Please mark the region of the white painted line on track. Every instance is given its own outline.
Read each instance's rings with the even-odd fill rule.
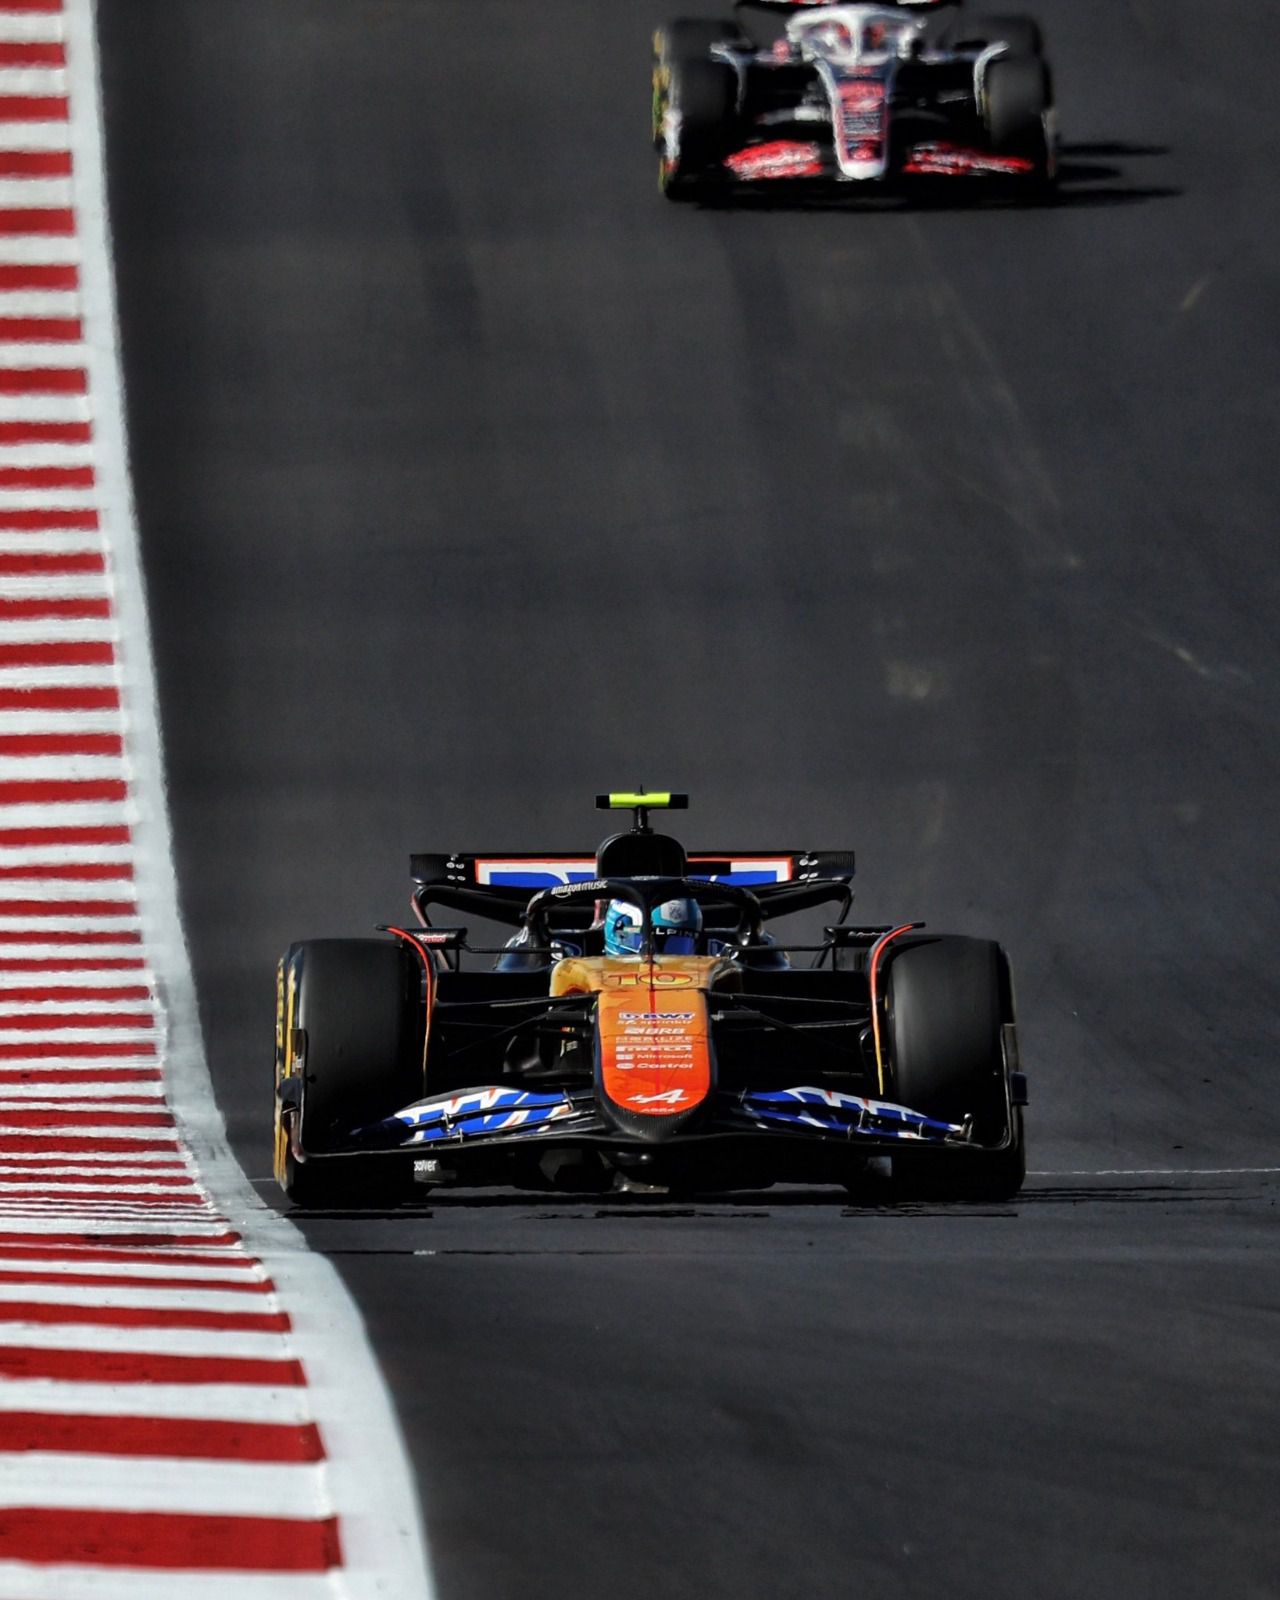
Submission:
[[[84,599],[108,599],[111,593],[111,586],[105,571],[39,573],[34,575],[6,574],[4,582],[5,601],[63,598]],[[0,452],[0,468],[6,463]],[[44,554],[44,543],[42,538],[40,553]]]
[[[118,688],[118,669],[114,660],[109,666],[99,663],[16,666],[0,665],[0,688],[11,688],[29,691],[56,688]],[[5,807],[4,824],[9,827],[18,826],[9,819],[17,808]],[[37,812],[33,806],[32,812],[43,816],[46,824],[50,821],[48,806]]]
[[[245,1310],[255,1312],[276,1309],[276,1297],[271,1295],[261,1297],[263,1304],[241,1307],[238,1303],[229,1305],[227,1295],[213,1290],[172,1289],[163,1287],[125,1287],[110,1285],[63,1285],[10,1283],[0,1280],[0,1307],[17,1302],[35,1304],[156,1308],[181,1308],[222,1312]]]
[[[185,1355],[231,1359],[282,1360],[294,1355],[284,1334],[246,1332],[223,1329],[100,1325],[76,1323],[13,1322],[0,1324],[0,1345],[10,1348],[128,1353],[161,1356]]]
[[[64,67],[2,66],[0,70],[0,95],[31,97],[59,96],[64,97],[68,94],[68,77]]]
[[[79,264],[81,260],[81,241],[73,236],[46,235],[36,236],[0,236],[0,262],[19,264]],[[2,131],[0,133],[0,145],[4,144]]]
[[[111,1248],[115,1237],[154,1234],[161,1245],[174,1233],[189,1238],[199,1237],[199,1244],[180,1247],[183,1252],[193,1249],[210,1248],[210,1261],[218,1259],[226,1252],[210,1247],[213,1242],[236,1230],[223,1218],[199,1213],[174,1219],[148,1211],[136,1218],[102,1216],[93,1219],[93,1240],[86,1242],[85,1248]],[[70,1229],[82,1234],[78,1217],[68,1217],[66,1206],[59,1204],[50,1212],[27,1208],[23,1212],[20,1230],[13,1227],[13,1218],[19,1214],[7,1209],[0,1219],[0,1235],[21,1231],[37,1247],[42,1235],[65,1235]],[[4,1259],[5,1247],[0,1247],[0,1260]]]
[[[0,286],[0,316],[13,317],[48,317],[78,319],[80,310],[79,296],[75,290],[49,289],[6,289]]]
[[[10,844],[4,841],[4,834],[0,831],[0,870],[6,883],[24,867],[29,868],[29,875],[50,878],[72,868],[89,867],[95,872],[106,866],[115,865],[131,882],[133,859],[128,844],[80,842],[70,837],[66,843],[51,842]],[[112,731],[109,711],[71,711],[60,712],[50,726],[76,734]],[[29,715],[21,712],[0,712],[0,733],[20,731],[22,725],[6,719]]]
[[[5,324],[0,323],[0,368],[7,366],[85,366],[85,347],[79,339],[11,339],[6,336]]]
[[[69,208],[72,204],[72,184],[69,178],[24,178],[18,179],[0,178],[0,209],[14,207]],[[3,88],[3,72],[0,72],[0,93],[8,92]]]
[[[1193,1177],[1200,1176],[1264,1175],[1280,1173],[1280,1166],[1243,1166],[1235,1167],[1195,1168],[1177,1167],[1110,1169],[1046,1169],[1027,1172],[1028,1177],[1130,1177],[1163,1176]]]
[[[250,1516],[269,1506],[273,1516],[308,1518],[328,1514],[329,1505],[324,1465],[166,1459],[131,1457],[118,1461],[113,1472],[104,1474],[102,1456],[33,1451],[23,1454],[23,1482],[0,1480],[0,1507],[33,1505],[152,1512],[157,1511]]]
[[[190,1418],[194,1420],[239,1420],[298,1425],[311,1419],[306,1387],[223,1384],[82,1383],[44,1380],[10,1379],[0,1386],[0,1413],[26,1411],[92,1415]]]
[[[105,546],[99,531],[91,527],[48,530],[41,530],[38,536],[38,548],[44,552],[53,555],[104,554]],[[33,535],[29,530],[0,527],[0,554],[11,555],[28,553],[33,547]],[[0,412],[0,422],[4,418]]]
[[[19,1220],[24,1228],[46,1222],[53,1233],[66,1228],[69,1216],[74,1216],[78,1227],[95,1235],[113,1226],[123,1234],[140,1233],[148,1227],[170,1233],[194,1231],[195,1220],[202,1216],[209,1224],[209,1238],[218,1237],[229,1226],[223,1217],[210,1218],[208,1211],[202,1211],[197,1200],[183,1205],[167,1206],[159,1202],[139,1203],[126,1200],[100,1200],[93,1189],[88,1189],[73,1207],[68,1196],[78,1194],[75,1190],[46,1198],[42,1203],[23,1198],[7,1201],[3,1210],[6,1226]]]
[[[89,400],[85,394],[47,394],[23,393],[19,394],[0,394],[0,421],[89,422],[91,415]]]
[[[142,959],[140,944],[124,940],[113,943],[95,941],[92,945],[37,940],[0,944],[0,971],[7,977],[34,978],[43,983],[51,974],[44,969],[47,963],[73,980],[80,973],[91,974],[96,970],[80,964],[88,962],[135,961]],[[147,970],[148,976],[144,981],[153,982],[148,969],[132,967],[120,969],[127,977]],[[39,963],[37,968],[14,965],[20,963]]]
[[[42,511],[93,512],[99,508],[99,496],[96,487],[83,489],[71,488],[38,489],[0,487],[0,512]],[[32,367],[35,363],[14,361],[0,365],[0,374],[6,372],[15,373],[21,368]],[[39,363],[39,371],[52,374],[50,383],[57,377],[52,370],[59,364],[54,362]]]
[[[75,1074],[85,1075],[93,1072],[102,1073],[104,1069],[103,1061],[92,1062],[80,1057],[64,1057],[37,1055],[33,1052],[24,1055],[20,1051],[3,1059],[3,1070],[16,1070],[37,1069],[50,1072],[65,1072],[71,1082]],[[160,1065],[154,1054],[138,1052],[112,1059],[109,1065],[115,1069],[156,1071]]]
[[[59,642],[112,643],[118,638],[118,627],[112,618],[66,618],[52,617],[8,618],[0,617],[0,644],[11,646],[23,643],[55,643]],[[3,763],[5,770],[11,766],[11,758],[5,757]],[[54,760],[49,760],[49,770],[58,771]],[[0,491],[0,506],[5,498]]]
[[[0,12],[0,40],[7,42],[30,42],[61,41],[63,37],[62,18],[58,13],[24,11]]]
[[[59,878],[40,880],[11,877],[0,881],[0,902],[13,899],[39,898],[50,903],[73,901],[114,901],[124,896],[133,897],[133,879],[131,875],[116,879],[81,881]],[[38,763],[34,758],[13,763],[15,775],[28,777],[43,776],[63,776],[59,771],[31,772]],[[119,769],[120,763],[116,757],[106,770]]]
[[[41,468],[76,469],[84,476],[93,471],[94,452],[90,443],[60,441],[14,443],[0,439],[0,469],[10,471],[21,469],[28,471]],[[0,318],[12,314],[0,296]]]
[[[180,1573],[130,1568],[87,1568],[68,1566],[29,1567],[0,1562],[0,1600],[227,1600],[230,1595],[236,1600],[337,1600],[354,1575],[347,1569],[331,1575],[294,1574],[208,1573],[182,1569]],[[418,1591],[387,1591],[384,1600],[416,1600]],[[365,1590],[371,1598],[378,1591]]]
[[[94,917],[57,914],[39,907],[20,915],[0,914],[0,934],[18,933],[36,936],[57,932],[66,933],[93,933],[103,930],[105,913]],[[141,921],[137,915],[117,915],[112,912],[106,925],[113,933],[141,932]]]
[[[123,1081],[113,1081],[93,1085],[91,1089],[81,1086],[43,1083],[30,1085],[4,1084],[4,1099],[0,1103],[4,1107],[45,1103],[51,1105],[73,1100],[78,1096],[85,1096],[87,1100],[112,1098],[126,1090],[136,1092],[140,1097],[150,1088],[158,1105],[164,1103],[161,1086]]]
[[[69,131],[66,123],[57,119],[38,121],[3,119],[0,123],[0,151],[48,150],[62,152],[69,148]],[[5,109],[0,106],[0,114]]]
[[[15,368],[81,368],[85,362],[84,347],[79,341],[8,340],[3,337],[4,329],[0,326],[0,369]]]
[[[122,1019],[120,1025],[112,1027],[105,1022],[91,1022],[81,1016],[56,1009],[0,1014],[0,1045],[20,1045],[36,1042],[43,1046],[81,1044],[115,1045],[142,1048],[153,1040],[156,1022],[146,1014],[148,1002],[137,1002],[117,1007],[114,1013]],[[12,1026],[24,1014],[34,1015],[34,1022],[24,1026]],[[111,1006],[103,1005],[102,1014],[104,1018],[113,1014]]]
[[[175,1185],[143,1180],[115,1183],[105,1181],[83,1182],[78,1185],[73,1181],[60,1181],[44,1180],[42,1184],[30,1179],[23,1181],[0,1177],[0,1198],[6,1201],[43,1195],[53,1200],[69,1192],[82,1189],[92,1194],[96,1200],[106,1200],[114,1197],[129,1198],[144,1198],[149,1196],[186,1197],[192,1195],[204,1199],[203,1191],[193,1185]]]
[[[0,994],[5,994],[6,990],[35,989],[151,989],[150,972],[140,966],[125,969],[120,966],[78,966],[75,970],[44,973],[6,966],[0,956]],[[6,869],[5,854],[0,849],[0,870]],[[52,867],[59,862],[50,862]],[[107,960],[99,955],[99,960]]]
[[[96,1092],[79,1099],[72,1093],[49,1095],[48,1086],[34,1084],[4,1085],[4,1093],[0,1097],[0,1111],[16,1115],[34,1112],[61,1113],[65,1122],[73,1112],[77,1119],[90,1120],[90,1113],[112,1112],[114,1121],[120,1111],[132,1109],[159,1114],[167,1108],[161,1083],[134,1084],[126,1080],[95,1085]],[[11,1093],[13,1087],[27,1092]],[[54,1121],[52,1114],[43,1120]],[[155,1126],[153,1117],[147,1121]]]
[[[326,1515],[330,1511],[324,1465],[166,1459],[131,1457],[120,1460],[111,1473],[104,1473],[102,1456],[35,1451],[24,1453],[22,1481],[0,1479],[0,1507],[33,1505],[152,1512],[156,1511],[251,1516],[269,1506],[272,1516],[308,1518]]]
[[[0,1264],[0,1283],[17,1298],[36,1289],[52,1289],[61,1285],[68,1291],[98,1286],[98,1291],[139,1293],[149,1291],[202,1295],[212,1310],[246,1306],[278,1308],[278,1297],[271,1281],[252,1268],[233,1273],[214,1274],[211,1269],[160,1267],[147,1263],[93,1262],[76,1264],[65,1260],[16,1266]]]

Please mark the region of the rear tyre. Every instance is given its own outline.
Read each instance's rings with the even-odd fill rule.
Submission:
[[[652,139],[659,155],[659,179],[662,192],[674,200],[693,198],[713,186],[720,173],[720,163],[731,148],[737,105],[737,75],[728,64],[711,58],[710,51],[714,44],[742,42],[741,32],[733,22],[683,18],[668,24],[654,36]]]
[[[1038,55],[1027,53],[997,57],[985,71],[982,115],[991,147],[997,154],[1015,156],[1031,162],[1032,168],[1025,193],[1042,198],[1057,179],[1056,122],[1051,77],[1047,64]]]
[[[893,1155],[894,1188],[902,1196],[1004,1201],[1018,1194],[1025,1176],[1025,1147],[1020,1109],[1014,1108],[1010,1123],[1001,1027],[1011,1018],[1005,957],[995,942],[959,937],[945,937],[904,944],[891,959],[886,983],[885,1004],[892,1098],[905,1106],[943,1121],[956,1122],[972,1116],[978,1142],[994,1144],[1009,1134],[1008,1144],[998,1150],[922,1150]]]
[[[279,966],[277,1032],[277,1083],[289,1067],[303,1075],[303,1135],[308,1149],[340,1149],[354,1128],[379,1121],[419,1097],[422,1091],[423,1020],[420,964],[403,945],[374,940],[319,940],[293,946]],[[293,1154],[277,1096],[276,1174],[291,1202],[306,1207],[387,1205],[407,1196],[412,1186],[408,1165],[387,1157],[300,1161]],[[306,1043],[299,1063],[292,1057],[298,1029]]]

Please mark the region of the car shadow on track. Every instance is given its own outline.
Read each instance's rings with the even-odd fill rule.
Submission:
[[[807,1209],[849,1216],[921,1217],[1014,1217],[1022,1210],[1055,1206],[1192,1204],[1225,1198],[1222,1188],[1173,1182],[1104,1183],[1025,1188],[1016,1198],[1007,1202],[947,1200],[893,1195],[873,1188],[853,1195],[832,1188],[741,1192],[684,1199],[659,1195],[548,1196],[516,1191],[493,1193],[461,1191],[394,1208],[293,1209],[285,1212],[296,1223],[410,1221],[480,1210],[527,1213],[533,1221],[588,1220],[676,1221],[688,1219],[766,1220],[773,1214]]]
[[[1171,152],[1169,146],[1118,141],[1064,143],[1060,147],[1060,156],[1064,159],[1077,158],[1116,158],[1168,156]]]

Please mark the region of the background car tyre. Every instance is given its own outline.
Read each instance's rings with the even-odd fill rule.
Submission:
[[[1029,17],[1004,14],[981,14],[968,17],[963,25],[966,38],[979,39],[988,45],[1001,43],[1007,46],[1011,54],[1021,55],[1044,56],[1044,40],[1042,30],[1038,22]]]
[[[894,1187],[900,1196],[1005,1201],[1018,1193],[1025,1177],[1025,1146],[1020,1108],[1015,1108],[1010,1120],[1001,1027],[1012,1019],[1006,963],[1000,946],[990,941],[950,936],[904,943],[890,959],[885,988],[885,1018],[889,1063],[889,1098],[943,1121],[956,1122],[972,1115],[978,1140],[994,1144],[1008,1133],[1009,1143],[999,1150],[894,1152]]]
[[[293,946],[279,966],[276,1061],[277,1085],[289,1061],[291,1029],[305,1033],[303,1131],[307,1147],[319,1150],[340,1142],[355,1126],[379,1120],[418,1098],[423,1090],[423,1034],[420,961],[402,945],[378,940],[316,940]],[[299,1163],[292,1154],[277,1102],[276,1154],[277,1176],[290,1199],[301,1207],[392,1204],[410,1191],[411,1172],[405,1163],[377,1157]]]
[[[698,19],[673,20],[655,35],[653,79],[653,139],[659,154],[660,187],[671,200],[692,198],[714,181],[720,161],[730,151],[737,110],[738,77],[730,66],[709,56],[713,44],[742,41],[741,32],[733,22]]]
[[[1043,195],[1056,181],[1057,163],[1052,82],[1047,64],[1036,55],[1008,55],[994,59],[985,71],[982,115],[993,150],[1000,154],[1022,157],[1034,163],[1032,192]]]

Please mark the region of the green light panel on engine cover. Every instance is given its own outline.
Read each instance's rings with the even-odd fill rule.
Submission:
[[[653,809],[685,809],[688,805],[688,795],[674,792],[612,792],[605,794],[598,794],[596,798],[597,809],[623,809],[641,807]]]

